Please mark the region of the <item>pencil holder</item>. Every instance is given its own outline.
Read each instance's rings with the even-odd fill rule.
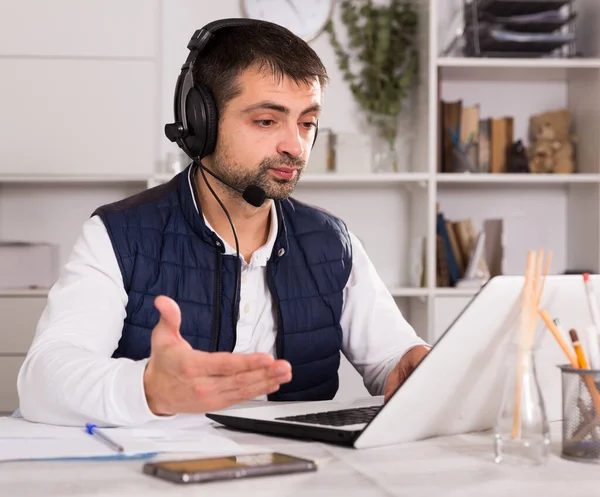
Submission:
[[[563,413],[562,428],[562,451],[561,456],[566,459],[584,462],[600,463],[600,370],[589,370],[577,369],[568,364],[560,366],[562,373],[562,409]]]

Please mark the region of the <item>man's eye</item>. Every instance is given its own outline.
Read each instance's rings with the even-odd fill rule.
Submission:
[[[254,122],[256,123],[256,124],[262,127],[269,127],[275,122],[272,120],[258,120]]]
[[[301,124],[308,129],[315,127],[316,127],[316,123],[312,122],[305,122]]]

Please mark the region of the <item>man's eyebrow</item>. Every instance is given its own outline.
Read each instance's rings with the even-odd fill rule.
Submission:
[[[270,110],[284,114],[289,115],[291,110],[288,107],[268,101],[264,101],[246,108],[241,113],[246,114],[259,110]],[[316,112],[321,111],[321,104],[314,104],[304,110],[301,114],[302,115],[312,112]]]

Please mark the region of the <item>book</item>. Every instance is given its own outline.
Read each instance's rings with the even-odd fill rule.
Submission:
[[[460,127],[462,112],[462,99],[455,101],[442,101],[442,114],[440,135],[441,139],[440,144],[442,148],[442,172],[454,172],[453,162],[454,162],[453,156],[454,140],[455,136],[460,136]]]
[[[486,118],[479,121],[478,159],[478,172],[485,173],[490,173],[490,168],[491,142],[490,136],[491,130],[491,118]]]
[[[511,117],[503,117],[499,118],[492,118],[490,128],[491,149],[490,160],[490,173],[505,173],[507,168],[507,158],[508,150],[514,139],[514,119]]]

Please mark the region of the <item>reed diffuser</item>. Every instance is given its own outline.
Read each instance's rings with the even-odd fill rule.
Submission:
[[[495,462],[500,463],[504,462],[520,464],[542,464],[546,462],[549,452],[550,435],[544,403],[535,369],[535,335],[538,313],[545,281],[550,265],[552,253],[550,251],[544,265],[545,251],[528,251],[524,285],[521,297],[520,319],[516,335],[510,346],[507,374],[501,403],[494,432],[495,452]]]

